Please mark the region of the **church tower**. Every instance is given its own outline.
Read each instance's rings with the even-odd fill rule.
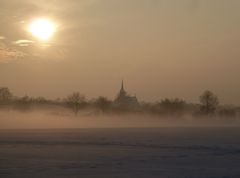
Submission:
[[[126,96],[126,92],[124,88],[124,83],[122,79],[121,89],[120,90],[119,96]]]
[[[114,105],[118,107],[129,108],[135,108],[139,107],[139,104],[137,99],[136,96],[132,96],[128,95],[129,94],[125,91],[124,87],[124,83],[122,79],[121,87],[120,91],[117,97],[114,102]]]

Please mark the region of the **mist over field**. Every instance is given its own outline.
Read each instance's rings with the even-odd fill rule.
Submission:
[[[59,98],[55,100],[52,100],[41,97],[36,98],[27,96],[20,97],[14,96],[8,88],[4,87],[0,88],[0,129],[29,129],[74,128],[111,128],[156,127],[183,127],[190,126],[194,127],[223,126],[238,126],[240,121],[240,108],[232,105],[221,105],[217,95],[210,91],[205,91],[199,98],[200,103],[190,103],[178,98],[166,98],[156,102],[150,102],[138,101],[137,97],[128,94],[124,88],[123,81],[122,83],[120,91],[115,99],[111,100],[105,97],[100,96],[95,99],[88,99],[83,95],[78,92],[73,93],[64,98]]]
[[[115,114],[102,114],[96,113],[92,110],[86,110],[82,111],[76,116],[69,110],[65,108],[51,108],[49,109],[33,109],[30,111],[25,111],[25,112],[14,110],[0,110],[0,129],[51,129],[58,128],[56,129],[75,128],[128,128],[161,127],[213,127],[224,126],[222,127],[231,126],[240,126],[240,121],[237,119],[227,118],[225,119],[201,117],[202,118],[195,118],[192,116],[176,117],[178,116],[156,116],[148,114],[133,113]]]

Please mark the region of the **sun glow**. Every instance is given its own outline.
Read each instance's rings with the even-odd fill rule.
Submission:
[[[49,40],[54,34],[56,31],[56,24],[49,20],[45,19],[37,19],[33,21],[30,25],[28,31],[29,29],[29,31],[32,35],[40,40],[45,41]]]

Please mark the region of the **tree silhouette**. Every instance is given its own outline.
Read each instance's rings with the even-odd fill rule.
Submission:
[[[201,106],[200,108],[202,113],[207,115],[211,115],[215,113],[215,109],[216,110],[219,103],[218,97],[213,93],[210,91],[205,91],[200,97]]]
[[[75,114],[76,115],[77,115],[80,109],[86,104],[85,99],[85,97],[78,92],[74,92],[74,93],[70,95],[66,98],[66,102],[68,106],[72,109]]]
[[[32,98],[30,98],[30,97],[26,95],[26,96],[21,97],[16,99],[15,102],[16,109],[19,109],[23,111],[26,111],[30,109],[32,102]]]
[[[221,118],[233,118],[231,119],[236,118],[237,114],[236,109],[233,107],[224,107],[226,108],[221,108],[218,113]]]
[[[9,102],[12,98],[13,96],[9,89],[5,87],[1,88],[0,89],[0,103],[5,103]]]
[[[177,98],[173,99],[169,99],[167,98],[163,100],[159,103],[157,103],[157,107],[160,113],[170,115],[177,115],[179,116],[183,114],[185,109],[186,109],[186,102],[183,100]]]
[[[96,107],[100,109],[102,112],[106,112],[110,107],[112,102],[106,98],[104,97],[98,97],[100,98],[96,99],[95,103]]]

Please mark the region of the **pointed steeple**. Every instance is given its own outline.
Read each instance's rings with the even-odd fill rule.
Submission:
[[[121,91],[124,91],[124,83],[122,79]]]
[[[123,95],[121,96],[126,95],[126,92],[124,88],[124,81],[122,80],[121,88],[120,91],[120,95]]]

